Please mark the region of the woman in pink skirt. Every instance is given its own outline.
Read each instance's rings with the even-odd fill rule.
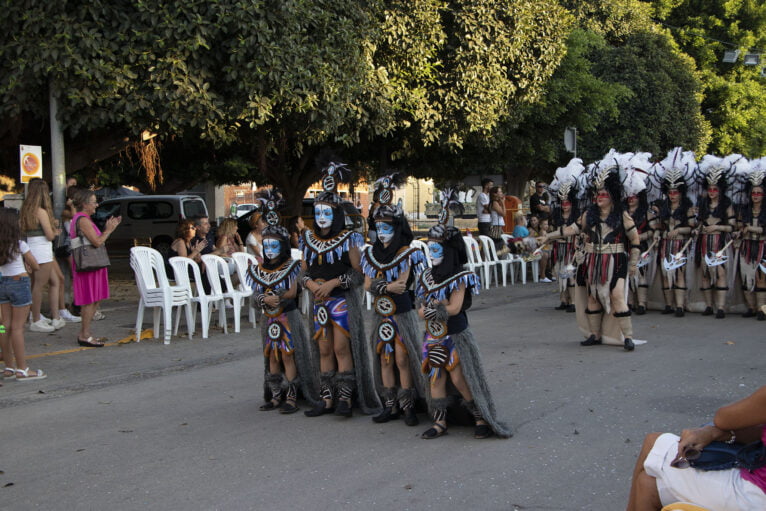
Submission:
[[[72,286],[75,305],[81,306],[81,328],[77,341],[80,346],[91,347],[103,347],[105,338],[94,338],[90,330],[90,326],[100,301],[109,298],[108,269],[102,268],[94,271],[77,272],[73,260],[72,265]],[[90,218],[95,212],[98,203],[94,192],[90,190],[81,190],[75,194],[73,202],[77,212],[72,219],[70,226],[70,236],[73,240],[81,234],[93,246],[97,248],[104,244],[110,235],[117,227],[121,221],[121,217],[110,217],[107,221],[103,234]]]

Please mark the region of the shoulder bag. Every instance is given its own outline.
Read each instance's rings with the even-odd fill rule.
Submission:
[[[702,449],[698,458],[694,459],[689,459],[689,465],[694,468],[705,471],[722,470],[737,468],[747,469],[751,471],[762,467],[766,465],[766,448],[760,440],[746,445],[734,443],[730,444],[724,442],[714,441]]]
[[[79,227],[79,220],[84,217],[77,218],[76,231],[77,237],[70,240],[71,253],[73,258],[76,271],[81,272],[89,272],[98,270],[110,266],[110,261],[106,250],[105,243],[98,247],[94,247],[87,238],[83,236],[81,229]]]

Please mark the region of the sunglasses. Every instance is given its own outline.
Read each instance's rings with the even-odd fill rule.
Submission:
[[[674,460],[670,462],[670,466],[674,468],[685,469],[691,466],[691,462],[696,460],[700,458],[702,451],[698,449],[691,447],[687,447],[684,451],[683,455],[675,458]]]

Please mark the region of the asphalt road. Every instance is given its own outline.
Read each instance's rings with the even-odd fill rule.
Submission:
[[[113,298],[102,307],[108,318],[93,325],[95,332],[116,341],[102,349],[77,349],[75,325],[53,334],[27,334],[32,367],[43,367],[51,376],[39,382],[6,381],[0,391],[0,509],[230,509],[370,509],[611,510],[624,508],[633,464],[645,432],[673,430],[706,422],[718,406],[746,395],[763,383],[764,323],[731,315],[722,321],[693,314],[680,319],[654,313],[634,318],[635,337],[649,341],[630,354],[617,347],[580,347],[573,315],[552,310],[557,303],[555,283],[489,289],[476,299],[469,318],[480,345],[497,406],[516,431],[513,439],[474,440],[470,428],[452,427],[447,436],[429,442],[419,438],[427,423],[410,429],[400,421],[379,425],[360,413],[347,420],[332,416],[313,418],[259,411],[263,367],[254,330],[243,320],[243,333],[226,335],[215,329],[209,339],[176,337],[167,346],[156,340],[127,341],[135,322],[135,292],[130,282],[115,282]]]

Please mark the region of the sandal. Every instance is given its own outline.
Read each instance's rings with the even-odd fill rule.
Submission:
[[[434,439],[444,435],[448,434],[447,427],[437,423],[433,423],[432,427],[425,431],[421,436],[421,438],[426,439]]]
[[[14,379],[15,377],[16,372],[15,368],[7,367],[5,367],[3,371],[3,377],[5,380]]]
[[[16,381],[26,381],[43,379],[48,376],[40,369],[35,370],[32,375],[29,374],[30,370],[28,367],[24,370],[18,369],[16,371]]]
[[[299,407],[298,406],[297,407],[295,402],[291,403],[289,401],[285,401],[279,409],[279,413],[282,414],[291,414],[296,412],[299,411]]]
[[[107,339],[103,338],[96,338],[90,337],[86,340],[81,340],[78,336],[77,342],[80,346],[87,347],[104,347],[105,345],[103,341]]]
[[[487,424],[476,424],[474,431],[474,438],[479,439],[484,439],[492,436],[493,432],[492,428]]]

